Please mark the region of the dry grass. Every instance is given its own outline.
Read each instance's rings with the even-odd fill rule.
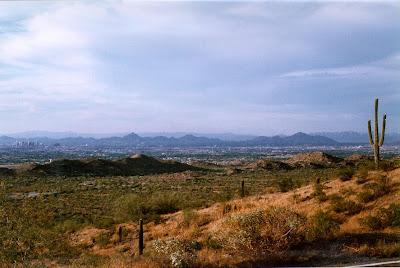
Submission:
[[[330,202],[322,202],[310,197],[313,191],[313,185],[309,185],[284,193],[277,192],[270,187],[262,194],[233,200],[223,203],[218,203],[207,208],[183,212],[182,211],[162,216],[163,220],[160,224],[149,223],[144,225],[145,253],[144,258],[138,258],[137,223],[128,222],[123,224],[123,228],[129,230],[128,234],[121,243],[116,242],[118,238],[116,233],[120,224],[116,227],[114,236],[110,240],[112,244],[108,247],[92,246],[92,253],[112,258],[101,267],[164,267],[168,266],[168,262],[165,258],[157,259],[151,256],[156,256],[152,244],[153,240],[174,238],[195,240],[203,244],[203,248],[197,252],[197,267],[233,267],[240,266],[246,263],[250,264],[254,261],[236,251],[221,249],[213,249],[206,246],[211,236],[223,228],[227,218],[245,214],[257,210],[265,210],[273,206],[280,207],[288,207],[297,212],[309,217],[319,210],[325,211],[329,210]],[[338,213],[333,216],[341,222],[339,235],[348,233],[361,234],[368,232],[365,226],[360,225],[360,219],[375,213],[378,209],[387,207],[393,203],[400,203],[400,168],[387,172],[370,172],[366,181],[371,181],[379,175],[384,174],[390,179],[390,192],[366,205],[361,212],[355,215],[345,215]],[[328,181],[322,184],[328,198],[333,195],[342,196],[357,203],[356,194],[362,190],[362,186],[354,178],[344,182],[339,179]],[[395,256],[399,249],[399,243],[380,241],[374,245],[360,244],[347,252],[354,252],[361,253],[371,256],[383,256],[388,257]],[[90,227],[72,235],[71,240],[73,244],[91,244],[91,238],[101,231]],[[397,231],[390,228],[384,232],[392,233]],[[135,259],[125,259],[133,255]]]

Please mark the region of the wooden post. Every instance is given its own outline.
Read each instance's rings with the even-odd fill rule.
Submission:
[[[119,240],[119,242],[122,242],[122,227],[120,226],[118,230]]]
[[[143,251],[143,221],[141,218],[139,221],[139,255],[142,255]]]

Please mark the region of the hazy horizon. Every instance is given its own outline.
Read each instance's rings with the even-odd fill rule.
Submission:
[[[381,129],[383,113],[387,115],[387,133],[400,133],[400,1],[364,2],[286,1],[244,2],[179,2],[95,1],[76,2],[8,1],[0,4],[0,133],[15,133],[38,129],[52,132],[103,133],[122,133],[177,132],[274,136],[282,134],[353,131],[363,133],[367,132],[367,120],[374,120],[374,99],[379,98],[379,129]]]
[[[131,132],[109,133],[85,133],[69,131],[58,132],[46,131],[33,130],[31,131],[27,131],[12,133],[0,133],[0,136],[6,136],[14,138],[28,138],[26,139],[44,137],[56,139],[66,138],[73,137],[93,138],[97,139],[113,137],[123,137],[130,134],[134,133],[142,137],[155,137],[160,136],[180,138],[186,135],[193,135],[198,137],[217,138],[224,140],[243,140],[250,139],[261,136],[291,136],[301,132],[300,131],[288,134],[266,135],[259,135],[248,133],[249,134],[226,133],[210,133],[188,132]],[[306,132],[306,134],[311,135],[320,135],[324,136],[324,134],[336,134],[353,133],[357,135],[368,135],[367,131],[363,132],[345,131],[340,132]],[[396,132],[386,132],[385,136],[399,136],[400,133]]]

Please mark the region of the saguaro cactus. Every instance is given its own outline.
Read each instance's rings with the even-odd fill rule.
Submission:
[[[374,141],[372,138],[371,124],[371,120],[368,121],[368,127],[369,137],[370,143],[374,149],[374,155],[375,163],[378,168],[379,165],[379,147],[383,145],[384,139],[386,120],[386,115],[383,116],[382,129],[382,133],[381,138],[379,141],[378,121],[378,99],[376,99],[375,102],[375,122]]]

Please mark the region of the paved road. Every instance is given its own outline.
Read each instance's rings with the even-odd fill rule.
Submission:
[[[384,265],[396,264],[400,265],[400,260],[396,260],[398,261],[394,261],[382,262],[376,263],[362,264],[358,265],[346,266],[347,267],[377,267]],[[389,266],[384,266],[387,267]]]

